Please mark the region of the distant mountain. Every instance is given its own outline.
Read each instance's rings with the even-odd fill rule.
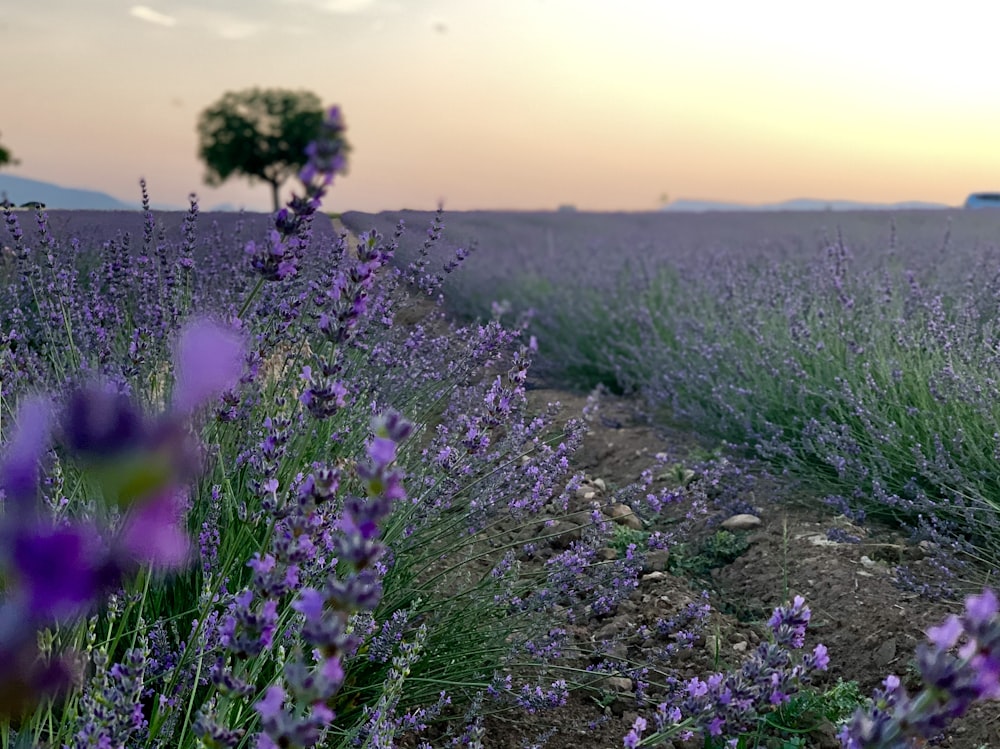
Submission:
[[[112,210],[131,209],[137,207],[138,203],[130,204],[101,192],[83,189],[69,188],[46,182],[4,174],[0,174],[0,198],[5,193],[9,200],[17,205],[32,201],[44,203],[48,209],[105,209]]]
[[[827,211],[895,210],[941,209],[956,207],[938,203],[911,201],[889,204],[870,203],[842,200],[794,199],[779,203],[752,205],[711,201],[679,199],[661,209],[668,212],[744,211]]]

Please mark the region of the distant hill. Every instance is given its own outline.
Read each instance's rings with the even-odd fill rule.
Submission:
[[[744,211],[811,211],[902,210],[935,209],[955,208],[945,204],[916,201],[911,201],[889,204],[870,203],[842,200],[795,199],[779,203],[752,205],[712,201],[679,199],[661,209],[668,212]]]
[[[127,203],[101,192],[83,189],[69,188],[46,182],[10,175],[0,174],[0,198],[4,193],[16,206],[31,201],[38,201],[44,203],[48,209],[80,209],[99,210],[104,209],[113,210],[134,209],[139,203]]]

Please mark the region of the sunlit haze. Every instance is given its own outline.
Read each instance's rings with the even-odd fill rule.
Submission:
[[[220,188],[207,188],[197,153],[196,121],[201,110],[228,91],[258,86],[313,90],[326,104],[340,104],[353,148],[349,174],[339,178],[326,206],[331,210],[417,208],[552,209],[563,203],[589,210],[653,210],[667,197],[762,203],[801,197],[889,202],[918,199],[957,205],[971,191],[1000,190],[1000,82],[995,57],[1000,5],[968,0],[942,4],[861,0],[834,3],[642,0],[158,0],[48,0],[38,3],[6,0],[0,18],[0,141],[21,163],[3,173],[102,191],[126,201],[138,201],[138,178],[146,176],[155,202],[182,205],[193,190],[207,209],[223,203],[255,209],[269,208],[269,187],[234,177]]]

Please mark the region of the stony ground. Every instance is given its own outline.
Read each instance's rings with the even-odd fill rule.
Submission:
[[[923,549],[906,543],[898,533],[875,527],[853,527],[778,480],[764,477],[748,483],[746,498],[760,524],[732,533],[743,540],[735,556],[700,574],[671,574],[663,557],[648,569],[640,587],[613,617],[581,622],[575,642],[596,649],[607,639],[632,661],[643,659],[633,636],[639,625],[678,610],[708,588],[713,611],[707,633],[677,663],[682,674],[689,678],[737,666],[765,633],[765,623],[774,607],[801,594],[813,611],[807,648],[821,641],[828,647],[832,666],[817,686],[831,686],[839,679],[856,680],[866,695],[891,671],[914,684],[910,659],[926,628],[961,606],[925,600],[894,585],[894,568],[904,562],[919,572],[926,566]],[[606,396],[574,464],[590,478],[589,489],[612,491],[638,480],[643,470],[654,466],[656,453],[666,454],[668,463],[693,465],[713,447],[689,433],[653,428],[637,420],[629,401]],[[531,746],[543,735],[548,749],[618,748],[637,713],[628,680],[614,680],[601,698],[591,694],[575,694],[564,708],[544,714],[507,716],[490,722],[486,745],[500,749]],[[938,745],[958,749],[1000,748],[1000,702],[979,707],[955,724]],[[551,389],[533,389],[528,393],[535,408],[557,400],[564,405],[564,416],[579,416],[586,402],[582,396]],[[803,747],[838,747],[832,724],[817,717],[803,736]],[[861,539],[857,544],[828,542],[827,529],[838,526]],[[707,515],[701,537],[706,538],[720,530]],[[693,740],[673,744],[687,749],[702,745]],[[760,746],[788,747],[774,738]],[[588,504],[581,496],[579,510]]]

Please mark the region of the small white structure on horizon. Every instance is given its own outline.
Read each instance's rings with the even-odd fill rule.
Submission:
[[[991,192],[989,193],[974,193],[969,195],[965,202],[964,207],[967,209],[992,208],[1000,208],[1000,192]]]

